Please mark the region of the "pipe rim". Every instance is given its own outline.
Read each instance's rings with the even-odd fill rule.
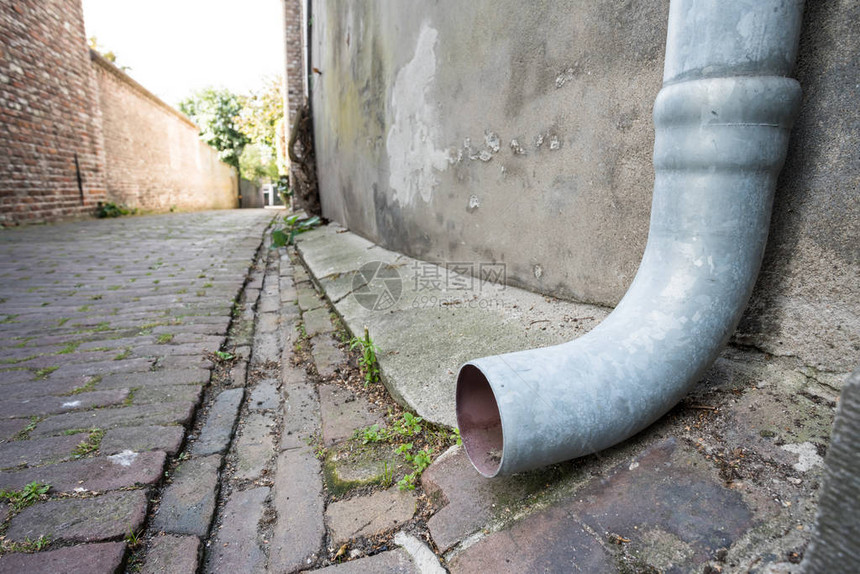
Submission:
[[[504,462],[504,426],[497,398],[488,378],[478,366],[468,363],[461,367],[456,384],[456,410],[457,422],[463,446],[469,459],[481,475],[491,478],[499,474]]]

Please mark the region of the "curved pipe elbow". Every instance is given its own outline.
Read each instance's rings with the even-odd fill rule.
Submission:
[[[629,290],[614,311],[588,335],[561,345],[476,359],[464,365],[459,372],[456,394],[457,419],[466,452],[479,473],[489,477],[514,473],[594,453],[635,435],[671,409],[705,373],[736,327],[753,288],[764,253],[776,180],[785,158],[789,132],[801,100],[798,82],[774,73],[751,76],[709,77],[684,67],[671,45],[688,46],[678,18],[697,16],[685,10],[694,2],[674,1],[671,9],[665,83],[655,103],[655,182],[648,240],[641,265]],[[761,5],[780,4],[788,13],[796,28],[783,50],[793,62],[802,4],[772,0]],[[711,49],[723,58],[726,51]],[[770,6],[760,9],[765,17]],[[715,13],[723,7],[713,3]]]

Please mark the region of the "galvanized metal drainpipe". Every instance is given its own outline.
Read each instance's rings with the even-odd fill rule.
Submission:
[[[656,172],[649,234],[644,256],[631,287],[614,311],[588,335],[562,345],[476,359],[464,365],[459,372],[456,395],[457,419],[467,454],[478,471],[488,477],[519,472],[597,452],[637,434],[672,408],[708,369],[735,328],[753,289],[765,248],[776,180],[785,158],[790,130],[800,102],[800,84],[789,78],[797,51],[803,4],[801,0],[671,0],[663,84],[654,106],[655,137],[654,164]]]

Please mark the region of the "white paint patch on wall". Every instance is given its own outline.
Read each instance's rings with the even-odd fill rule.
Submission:
[[[430,201],[433,191],[438,184],[435,172],[445,170],[449,164],[447,152],[434,147],[439,123],[437,111],[433,102],[428,100],[428,94],[435,78],[436,68],[435,47],[438,35],[436,30],[424,22],[419,33],[413,58],[398,71],[391,95],[391,104],[394,120],[387,136],[387,148],[390,170],[389,184],[393,191],[395,198],[401,206],[411,204],[418,194],[426,202]]]

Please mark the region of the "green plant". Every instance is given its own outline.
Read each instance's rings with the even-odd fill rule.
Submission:
[[[356,436],[362,440],[362,444],[376,443],[384,441],[388,439],[388,434],[387,429],[383,428],[381,429],[377,423],[369,427],[356,431]]]
[[[50,366],[35,371],[36,380],[41,380],[47,378],[50,374],[59,369],[59,366]]]
[[[133,528],[129,525],[128,531],[124,538],[125,541],[130,548],[134,548],[140,545],[141,541],[141,532],[135,532]]]
[[[365,388],[371,383],[375,383],[379,381],[379,370],[377,358],[378,348],[373,342],[370,337],[367,327],[364,328],[364,338],[353,337],[350,342],[349,346],[350,350],[359,349],[360,355],[358,361],[360,367],[365,377]]]
[[[114,218],[122,216],[135,214],[138,210],[135,208],[129,208],[123,205],[119,205],[112,202],[98,202],[96,210],[96,216],[99,218]]]
[[[380,482],[381,486],[385,488],[389,487],[393,484],[394,470],[394,466],[393,464],[389,466],[389,462],[385,461],[383,463],[383,469],[382,476]]]
[[[285,227],[272,230],[272,242],[274,247],[283,247],[287,245],[292,245],[296,236],[313,228],[320,225],[321,221],[319,217],[315,216],[308,218],[303,218],[298,214],[293,214],[284,218]]]
[[[0,490],[0,499],[5,499],[18,511],[29,506],[42,499],[46,496],[51,487],[49,484],[35,481],[26,485],[20,490]]]
[[[27,440],[29,437],[30,431],[31,433],[42,419],[38,416],[32,416],[29,421],[28,425],[15,434],[12,440]]]
[[[167,344],[171,342],[174,336],[173,334],[169,333],[165,333],[160,335],[156,338],[156,343],[159,344]]]
[[[97,451],[106,431],[98,428],[93,428],[89,430],[89,436],[78,444],[73,450],[72,453],[73,458],[81,458],[90,453]]]
[[[2,543],[2,550],[8,552],[31,553],[42,551],[47,547],[50,542],[50,537],[45,535],[41,535],[36,540],[32,540],[27,536],[23,542],[9,542],[4,540]]]
[[[396,419],[392,424],[392,430],[397,433],[405,437],[412,437],[421,432],[422,428],[420,423],[424,420],[420,417],[418,417],[409,412],[405,412],[400,419]]]
[[[222,351],[215,351],[214,354],[220,361],[230,361],[234,359],[235,357],[236,356],[228,352]]]
[[[416,487],[416,481],[419,475],[416,471],[405,475],[404,477],[397,482],[398,489],[402,491],[407,490],[414,490]]]

